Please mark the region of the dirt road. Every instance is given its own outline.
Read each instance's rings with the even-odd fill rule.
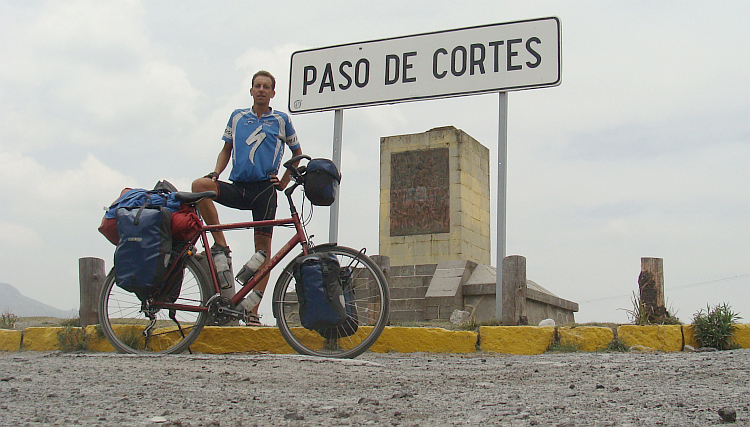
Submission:
[[[750,349],[721,352],[685,353],[569,353],[528,356],[510,356],[478,353],[469,355],[423,354],[366,354],[354,360],[333,360],[290,355],[179,355],[148,357],[107,354],[71,354],[25,352],[0,354],[0,426],[73,425],[98,426],[316,426],[360,425],[417,426],[474,425],[529,426],[699,426],[723,424],[719,411],[729,420],[734,410],[737,426],[750,424]]]

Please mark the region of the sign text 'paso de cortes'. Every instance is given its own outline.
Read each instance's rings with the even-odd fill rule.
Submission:
[[[299,113],[483,93],[527,89],[559,85],[561,80],[561,31],[559,18],[552,17],[467,28],[299,51],[292,54],[291,62],[289,100],[289,112]]]

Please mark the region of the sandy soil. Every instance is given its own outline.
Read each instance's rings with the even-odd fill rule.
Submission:
[[[354,360],[335,360],[293,355],[193,355],[141,356],[110,354],[76,354],[24,352],[0,354],[0,426],[69,425],[104,426],[328,426],[351,425],[420,426],[469,425],[538,426],[702,426],[723,424],[719,409],[728,420],[734,411],[737,426],[750,424],[750,350],[701,353],[570,353],[517,356],[477,353],[469,355],[423,354],[381,354],[367,353]]]

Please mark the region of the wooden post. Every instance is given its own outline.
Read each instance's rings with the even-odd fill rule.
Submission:
[[[382,255],[374,255],[370,257],[380,268],[386,278],[387,282],[390,283],[390,257]]]
[[[641,272],[638,279],[641,316],[649,323],[659,323],[668,317],[667,311],[665,306],[663,262],[661,258],[644,258],[641,258]]]
[[[528,324],[526,312],[526,259],[522,256],[515,255],[504,257],[502,267],[502,315],[501,324],[509,326],[524,325]]]
[[[99,323],[98,310],[98,303],[100,294],[106,278],[104,263],[103,259],[88,257],[79,259],[80,306],[79,311],[80,326],[84,327],[88,325]]]

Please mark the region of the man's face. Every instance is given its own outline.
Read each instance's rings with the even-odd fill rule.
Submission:
[[[275,96],[275,92],[272,88],[272,81],[270,77],[259,75],[254,79],[252,88],[250,92],[256,104],[263,105],[268,105],[271,99]]]

